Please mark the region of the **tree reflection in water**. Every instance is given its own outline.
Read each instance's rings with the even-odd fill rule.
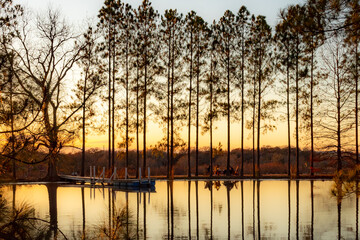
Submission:
[[[315,238],[314,237],[314,182],[315,181],[311,180],[311,207],[311,239]]]
[[[252,198],[253,202],[252,211],[253,209],[252,213],[252,217],[253,221],[252,228],[253,239],[255,240],[256,237],[255,232],[255,181],[253,181],[253,187],[252,185],[253,194]]]
[[[260,218],[261,220],[260,215],[260,182],[261,181],[257,180],[257,212],[258,228],[258,238],[261,239],[261,231],[260,228],[261,230]]]
[[[242,235],[242,239],[244,240],[245,235],[244,234],[244,200],[243,181],[241,181],[241,223]]]
[[[25,239],[49,239],[53,237],[56,238],[58,231],[62,237],[62,238],[67,239],[61,230],[57,228],[57,226],[46,220],[35,217],[35,209],[26,203],[22,203],[16,206],[15,195],[17,186],[13,185],[13,200],[11,204],[4,198],[0,192],[0,239],[10,240]]]
[[[74,232],[72,233],[73,239],[87,239],[91,240],[104,239],[114,240],[121,239],[139,239],[139,202],[140,204],[139,195],[141,193],[137,193],[137,210],[136,221],[137,219],[136,226],[133,222],[133,217],[129,209],[128,192],[125,193],[125,205],[120,207],[116,207],[116,195],[114,190],[108,187],[108,208],[107,219],[102,219],[102,224],[98,224],[93,226],[92,230],[86,230],[85,223],[85,212],[83,212],[83,225],[82,232],[77,235]],[[82,187],[82,204],[83,211],[85,208],[85,203],[83,191],[84,188]],[[104,194],[105,190],[106,189],[102,189]],[[103,197],[105,196],[103,193]]]
[[[359,204],[358,199],[360,194],[359,183],[357,175],[358,173],[358,169],[353,170],[347,173],[342,172],[340,172],[334,177],[333,182],[334,180],[333,186],[331,190],[332,195],[336,196],[337,201],[338,225],[338,237],[340,240],[342,236],[341,227],[341,216],[342,200],[349,197],[353,194],[355,194],[356,198],[355,215],[356,231],[355,229],[356,239],[359,239],[358,232],[358,212]]]
[[[86,224],[85,207],[85,200],[84,187],[81,188],[82,204],[82,219],[83,217],[82,226],[83,224],[82,229],[82,235],[81,239],[86,239]]]
[[[210,232],[206,232],[206,239],[213,239],[213,186],[216,190],[220,190],[221,185],[220,181],[206,181],[205,184],[205,189],[209,189],[210,193]],[[238,190],[237,185],[238,181],[224,181],[223,184],[226,188],[227,194],[227,209],[228,217],[227,215],[228,229],[228,239],[231,239],[231,215],[230,198],[231,200],[230,192],[234,187]],[[244,240],[244,215],[243,194],[243,182],[241,182],[241,188],[242,200],[241,204],[242,208],[242,237]],[[198,202],[198,194],[197,181],[196,184],[196,199]],[[197,220],[198,218],[198,203],[197,201],[196,207],[197,215]],[[190,185],[189,183],[189,188],[187,189],[190,189]],[[189,211],[189,215],[190,217],[190,213]],[[197,230],[198,232],[198,227]]]
[[[210,226],[210,239],[213,239],[213,190],[212,185],[211,183],[210,194],[210,206],[211,210],[210,208],[211,213],[210,214],[211,216],[210,223],[211,221]]]
[[[299,238],[299,180],[296,180],[296,239],[298,240]]]
[[[359,234],[358,227],[359,222],[358,221],[359,206],[359,202],[358,197],[359,199],[359,194],[356,194],[356,240],[358,240],[359,239],[358,234]],[[359,193],[359,184],[357,180],[356,183],[356,193]]]
[[[235,184],[236,183],[232,184],[231,185],[231,181],[230,184],[225,184],[226,183],[228,182],[224,182],[224,186],[225,185],[227,189],[227,199],[228,215],[228,239],[231,239],[231,230],[230,215],[231,217],[230,212],[230,192],[233,187]]]
[[[110,194],[114,191],[109,188],[109,220],[103,220],[103,224],[94,225],[91,230],[86,230],[85,211],[85,200],[84,187],[81,188],[82,208],[82,231],[76,232],[73,230],[65,235],[58,226],[57,201],[57,184],[47,184],[46,187],[48,192],[49,208],[49,220],[47,220],[36,217],[35,208],[26,203],[16,204],[16,185],[13,185],[12,201],[3,198],[0,191],[0,239],[9,240],[15,240],[20,239],[24,240],[33,239],[108,239],[139,239],[137,228],[132,223],[132,215],[129,213],[128,200],[125,206],[118,208],[115,205],[114,194]]]
[[[146,237],[150,239],[227,239],[256,239],[270,237],[296,239],[310,239],[333,236],[344,238],[358,239],[358,215],[359,209],[358,196],[354,197],[354,192],[358,192],[359,187],[357,182],[351,183],[335,181],[334,186],[328,180],[326,184],[319,181],[300,181],[294,180],[278,182],[262,181],[220,181],[191,181],[183,182],[179,181],[159,182],[158,194],[151,195],[151,205],[148,192],[120,192],[111,188],[104,188],[84,186],[75,187],[67,186],[67,190],[71,187],[72,192],[71,205],[64,211],[64,196],[63,187],[55,184],[42,185],[42,199],[48,201],[49,210],[43,211],[36,208],[36,200],[33,205],[20,204],[25,189],[31,189],[32,187],[11,186],[3,188],[4,195],[0,200],[0,239],[124,239],[142,239]],[[76,211],[73,229],[69,229],[69,210]],[[269,195],[269,188],[273,184],[281,190],[276,192],[284,195]],[[286,226],[279,232],[268,227],[278,226],[280,222]],[[285,209],[274,218],[270,214],[274,213],[279,206]],[[153,223],[158,213],[159,219],[162,224]],[[329,200],[330,188],[335,196]],[[104,206],[100,209],[93,209],[100,204]],[[273,205],[274,198],[281,203]],[[72,199],[77,199],[78,206],[72,204],[76,202]],[[328,205],[319,204],[325,201]],[[278,219],[277,223],[270,222]],[[67,235],[62,234],[59,228]],[[92,193],[90,199],[88,192]],[[105,215],[98,218],[99,214]],[[95,202],[95,190],[97,194]],[[226,211],[221,212],[221,208]]]
[[[135,229],[133,230],[132,224],[130,224],[129,220],[133,217],[127,211],[126,206],[122,208],[115,208],[111,220],[112,224],[111,228],[105,221],[102,225],[95,227],[95,231],[92,233],[86,235],[90,237],[86,239],[108,239],[112,240],[121,239],[136,239],[136,233]]]
[[[288,239],[290,240],[291,232],[291,182],[292,181],[288,180]]]
[[[191,181],[188,181],[188,238],[191,239]]]
[[[167,238],[169,239],[173,239],[174,237],[174,212],[173,187],[173,181],[168,181],[167,184],[167,215],[168,233]]]
[[[196,234],[198,240],[199,238],[199,201],[198,186],[198,181],[195,181],[196,197]]]

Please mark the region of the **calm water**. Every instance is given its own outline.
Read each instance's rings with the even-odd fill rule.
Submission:
[[[208,183],[204,181],[156,181],[156,192],[125,192],[110,188],[57,185],[8,185],[0,187],[0,192],[7,203],[12,208],[19,208],[25,204],[32,207],[36,218],[44,220],[42,224],[52,223],[53,229],[57,228],[69,239],[78,239],[83,236],[87,239],[109,239],[106,235],[112,232],[121,239],[127,236],[132,239],[257,239],[291,239],[303,239],[307,238],[322,239],[336,239],[340,237],[346,239],[356,239],[358,231],[358,200],[354,194],[349,194],[341,200],[332,194],[333,181],[283,181],[275,180],[253,181],[249,180],[237,182],[223,181]],[[57,239],[65,238],[57,231]]]

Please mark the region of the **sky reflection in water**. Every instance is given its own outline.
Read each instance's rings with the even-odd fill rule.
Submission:
[[[259,239],[259,235],[263,238],[288,238],[292,239],[315,238],[331,239],[340,237],[355,239],[358,231],[357,224],[358,216],[358,200],[353,193],[340,201],[330,193],[333,186],[333,181],[278,181],[274,180],[256,181],[247,180],[239,182],[222,181],[218,182],[190,181],[156,181],[156,192],[124,192],[110,188],[55,185],[7,185],[0,188],[3,196],[10,205],[15,198],[15,207],[25,202],[34,208],[36,217],[52,222],[70,239],[76,238],[82,235],[89,239],[105,236],[101,231],[107,233],[116,231],[120,238],[126,235],[133,239],[161,239],[165,238],[198,239],[212,238],[217,239]]]

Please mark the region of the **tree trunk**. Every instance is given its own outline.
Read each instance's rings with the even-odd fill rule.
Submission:
[[[198,176],[198,172],[199,156],[199,106],[200,108],[199,104],[200,78],[200,55],[199,36],[198,34],[197,45],[197,56],[196,81],[196,89],[197,87],[196,94],[196,165],[195,176]]]
[[[311,143],[310,162],[310,168],[311,170],[310,175],[313,176],[314,174],[314,166],[313,162],[314,156],[314,141],[313,122],[313,88],[314,82],[313,78],[314,64],[314,51],[312,48],[311,55],[311,74],[310,93],[310,119]]]
[[[295,109],[296,125],[296,176],[298,179],[299,175],[299,84],[298,86],[299,78],[298,66],[299,62],[298,49],[297,47],[296,62],[296,74],[295,78],[296,84],[295,89],[296,87],[296,111]]]
[[[109,118],[108,127],[108,167],[110,170],[111,166],[111,125],[111,28],[109,25],[109,44],[108,55],[109,53],[108,59],[109,63],[108,64],[109,69],[108,70],[108,76],[109,74],[108,83],[108,120]]]
[[[358,166],[359,164],[359,153],[358,134],[358,43],[356,40],[355,49],[355,127],[356,135],[355,133],[356,143],[356,154],[355,161]]]
[[[170,74],[170,68],[171,50],[171,36],[169,36],[168,47],[168,75],[167,94],[168,92],[167,99],[167,176],[169,179],[170,175],[170,83],[171,79]]]
[[[129,166],[129,65],[129,58],[129,36],[127,36],[126,39],[126,65],[125,63],[126,73],[126,96],[126,137],[125,141],[126,147],[126,158],[125,167],[128,168]]]
[[[53,124],[50,124],[49,111],[49,104],[50,104],[47,99],[47,96],[49,96],[48,90],[44,87],[43,93],[45,101],[43,102],[42,109],[46,132],[46,136],[50,137],[49,138],[48,143],[49,145],[48,150],[49,148],[48,167],[47,175],[44,180],[55,182],[53,181],[58,181],[59,179],[57,172],[57,161],[59,149],[58,148],[58,134],[57,130],[56,113],[56,108],[53,112]]]
[[[262,65],[262,60],[260,55],[259,67],[259,71],[258,90],[258,107],[257,126],[257,175],[259,178],[260,174],[260,130],[261,124],[260,126],[261,114],[261,91],[262,73],[261,67]]]
[[[175,33],[173,33],[172,36],[173,40],[172,45],[172,64],[171,62],[172,68],[171,87],[171,118],[170,116],[171,122],[171,150],[170,161],[171,179],[175,178],[174,177],[174,171],[173,167],[174,161],[174,84],[175,58],[175,54],[174,49],[175,51],[175,45],[174,41]],[[172,182],[171,185],[172,187]]]
[[[142,168],[143,173],[143,177],[145,177],[146,169],[146,122],[147,118],[146,120],[147,100],[147,54],[145,49],[145,62],[144,81],[144,103],[143,108],[144,106],[143,113],[143,170]]]
[[[47,175],[45,178],[45,180],[55,182],[53,181],[58,181],[59,179],[57,172],[57,159],[58,155],[57,150],[56,148],[50,148],[49,151],[50,156],[49,157],[48,164],[48,168]]]
[[[243,170],[244,162],[244,83],[245,79],[244,75],[245,73],[244,69],[245,65],[244,64],[245,58],[244,53],[245,55],[244,37],[244,33],[242,33],[242,48],[241,52],[242,56],[241,65],[241,106],[241,169],[240,176],[243,176],[244,168]]]
[[[13,96],[13,76],[12,71],[11,69],[9,74],[10,90],[10,113],[11,137],[11,154],[9,154],[13,157],[15,156],[15,144],[14,125],[14,115]],[[16,162],[13,158],[12,162],[12,169],[13,179],[16,180]],[[13,63],[13,59],[10,59],[11,63],[10,62],[11,66]]]
[[[115,63],[116,53],[115,44],[114,42],[113,49],[113,56],[112,81],[112,125],[111,123],[112,131],[112,147],[111,172],[114,168],[115,160],[115,78]],[[115,38],[114,41],[115,43]]]
[[[341,94],[340,89],[341,91],[340,84],[340,80],[338,74],[337,77],[337,171],[340,171],[342,168],[341,149]]]
[[[190,70],[189,85],[190,83],[189,90],[189,106],[188,132],[188,177],[191,177],[191,135],[191,113],[192,95],[192,82],[193,64],[193,35],[192,30],[191,28],[190,39]]]
[[[286,88],[287,94],[287,122],[288,140],[288,153],[287,157],[288,163],[288,175],[290,178],[291,172],[291,139],[290,120],[290,59],[289,61],[290,55],[289,51],[288,49],[287,62],[287,80],[286,85],[287,83],[287,90]]]
[[[211,58],[210,80],[210,116],[209,120],[210,122],[210,173],[209,173],[211,178],[213,175],[213,142],[212,144],[213,136],[213,128],[212,124],[213,118],[213,61]]]
[[[253,175],[254,179],[256,175],[255,166],[255,160],[256,162],[255,155],[255,129],[256,105],[256,72],[254,68],[254,72],[253,93],[253,113],[252,130],[252,152],[253,170]]]
[[[226,175],[229,176],[230,176],[230,152],[230,111],[230,70],[230,50],[228,46],[227,57],[227,171]]]
[[[136,178],[140,177],[139,176],[140,159],[139,152],[139,66],[138,55],[137,57],[137,64],[136,83]]]
[[[86,134],[86,125],[85,127],[86,121],[86,96],[88,71],[86,71],[84,79],[83,99],[83,109],[82,116],[83,114],[82,125],[82,151],[81,170],[81,174],[79,175],[84,176],[85,174],[85,170],[84,172],[85,166],[85,156]]]

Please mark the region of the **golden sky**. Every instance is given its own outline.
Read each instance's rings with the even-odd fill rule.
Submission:
[[[261,135],[260,142],[260,146],[287,146],[287,123],[277,122],[278,128],[273,132],[267,132],[267,134]],[[219,121],[214,124],[216,128],[213,133],[213,147],[217,147],[220,141],[224,149],[227,149],[227,126],[226,121]],[[150,148],[159,142],[163,137],[163,132],[161,127],[155,123],[151,122],[148,124],[147,139],[147,147]],[[92,148],[108,149],[108,137],[107,132],[101,135],[88,135],[86,143],[87,147]],[[231,126],[231,149],[240,148],[241,140],[241,128],[239,123],[233,123]],[[244,134],[244,148],[252,148],[252,130],[245,129]],[[202,135],[200,129],[199,146],[201,148],[209,148],[209,133]],[[181,137],[187,145],[188,136],[187,127],[185,126],[181,132]],[[192,125],[191,140],[191,146],[195,148],[195,127]],[[143,135],[140,133],[140,149],[142,149]],[[115,141],[117,142],[121,141],[120,136],[115,136]],[[135,141],[130,148],[132,149],[136,149]],[[80,146],[78,141],[76,145]]]

